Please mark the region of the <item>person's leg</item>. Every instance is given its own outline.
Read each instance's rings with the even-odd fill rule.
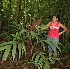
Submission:
[[[54,49],[53,56],[55,59],[57,56],[57,50],[55,45],[53,44]],[[53,38],[53,41],[57,43],[54,43],[58,46],[59,39],[57,38]]]
[[[52,47],[52,45],[51,41],[49,46],[48,44],[48,55],[49,53],[48,57],[51,58],[53,54],[53,52],[50,46],[51,45]],[[49,41],[53,39],[49,37],[46,39],[49,40]]]
[[[53,53],[52,50],[48,44],[48,51],[49,57],[52,57]]]
[[[55,44],[57,45],[59,44],[56,42],[59,42],[59,39],[53,38],[48,38],[49,41],[51,41],[49,46],[48,44],[48,48],[49,58],[57,58],[57,50],[55,45],[53,42],[57,43]],[[53,46],[54,52],[50,46],[51,44],[52,48]],[[55,59],[53,59],[53,63],[55,63]]]

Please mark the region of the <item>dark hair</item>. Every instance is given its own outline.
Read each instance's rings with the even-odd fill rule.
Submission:
[[[60,15],[58,14],[54,14],[56,15],[52,15],[54,16],[59,19],[57,20],[60,21]]]

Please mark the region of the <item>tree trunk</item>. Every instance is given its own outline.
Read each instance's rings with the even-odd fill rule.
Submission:
[[[68,21],[68,29],[70,29],[70,5],[69,1],[70,1],[70,0],[67,0],[68,2],[68,4],[69,6],[67,7],[68,11],[67,9]]]
[[[68,29],[70,29],[70,13],[69,11],[68,23]]]
[[[1,32],[1,26],[2,22],[1,17],[1,12],[0,15],[0,34]]]
[[[8,33],[10,31],[9,28],[9,22],[11,17],[12,11],[12,6],[11,8],[12,4],[12,0],[9,0],[10,4],[9,5],[9,12],[10,10],[9,14],[8,25]]]
[[[2,0],[0,0],[0,32],[1,34],[1,30],[2,20],[2,16],[1,12],[2,6]]]
[[[26,0],[25,0],[25,4],[24,9],[25,7],[24,13],[25,21],[26,23],[26,15],[27,17],[26,12]]]
[[[18,0],[17,4],[16,13],[15,17],[15,21],[18,22],[18,17],[20,6],[20,0]]]

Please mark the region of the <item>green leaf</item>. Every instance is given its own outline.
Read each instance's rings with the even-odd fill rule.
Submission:
[[[41,41],[41,46],[42,46],[44,51],[45,51],[45,47],[44,42]]]
[[[0,45],[1,46],[11,45],[17,42],[13,41],[8,41],[10,42],[5,42],[1,44]]]
[[[14,34],[9,34],[13,37],[16,37],[16,35]]]
[[[14,59],[16,54],[16,50],[17,44],[15,44],[17,43],[13,44],[12,54],[13,58],[14,61]]]
[[[20,35],[25,32],[27,32],[26,29],[22,29],[20,32]]]
[[[35,52],[32,57],[32,58],[34,62],[33,64],[39,68],[42,69],[42,68],[47,69],[49,68],[48,64],[49,66],[48,59],[45,59],[47,58],[43,55],[46,53],[42,52],[38,51],[39,52]],[[44,64],[44,63],[48,65],[47,66],[45,65]]]
[[[4,46],[0,47],[0,51],[4,50],[8,48],[8,44],[7,46]]]
[[[3,55],[2,60],[6,61],[7,58],[11,48],[11,44],[10,46],[9,44]]]
[[[43,65],[43,62],[39,64],[40,68],[42,69]]]
[[[46,53],[43,52],[39,52],[40,55],[44,55]]]
[[[32,31],[30,31],[31,35],[32,38],[37,37],[36,33]]]
[[[61,52],[61,50],[59,46],[58,47],[58,42],[52,41],[51,41],[53,45],[54,43],[54,47],[55,45],[60,52]]]
[[[16,38],[19,34],[18,31],[17,33],[16,31]]]
[[[38,51],[34,53],[32,57],[32,61],[34,59],[37,53],[40,53]]]
[[[45,61],[43,68],[46,69],[50,69],[50,67],[48,61]]]
[[[19,58],[20,60],[20,56],[22,55],[22,43],[19,43],[18,46],[19,54]]]
[[[40,69],[39,65],[38,68],[39,69]]]
[[[49,57],[50,62],[52,62],[53,64],[53,62],[52,58]]]
[[[49,45],[54,52],[55,52],[54,47],[53,47],[51,42],[49,41],[51,40],[41,40],[43,41],[48,44],[49,44]]]
[[[26,56],[26,48],[24,42],[22,44],[22,54],[24,51]]]
[[[42,58],[40,58],[39,64],[43,62],[45,60]]]
[[[35,64],[39,63],[40,54],[37,54],[34,62],[35,62]]]

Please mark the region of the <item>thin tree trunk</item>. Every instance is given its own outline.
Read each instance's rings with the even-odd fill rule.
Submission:
[[[18,0],[17,4],[16,13],[15,17],[15,21],[18,22],[18,17],[20,5],[20,0]]]
[[[1,32],[1,23],[2,25],[1,13],[0,14],[0,34]]]
[[[2,6],[2,0],[0,0],[0,32],[1,34],[1,30],[2,20],[2,16],[1,12]]]
[[[67,13],[68,15],[68,29],[70,29],[70,3],[69,2],[70,0],[68,0],[69,5],[68,3],[69,6],[67,7],[68,11]]]
[[[9,10],[10,10],[9,14],[8,25],[8,33],[9,31],[9,22],[11,17],[12,11],[12,6],[11,8],[12,4],[12,0],[9,0],[10,4],[9,5]]]
[[[27,17],[26,12],[26,0],[25,1],[25,7],[24,5],[25,10],[24,14],[25,20],[26,23],[26,15]]]
[[[68,29],[70,29],[70,13],[69,11],[68,23]]]

